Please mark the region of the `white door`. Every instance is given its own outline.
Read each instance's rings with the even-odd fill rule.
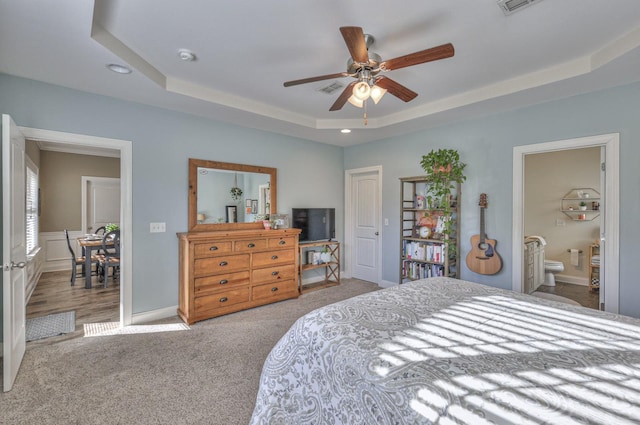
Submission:
[[[380,227],[379,173],[374,171],[352,175],[351,188],[351,227],[353,231],[353,248],[351,257],[352,271],[352,277],[372,282],[379,283],[379,271],[380,267],[379,250],[380,239],[379,237]]]
[[[7,392],[12,388],[25,352],[25,324],[26,320],[25,305],[26,262],[25,225],[25,139],[9,115],[2,115],[2,161],[3,203],[3,351],[3,391]]]
[[[82,199],[83,233],[94,233],[96,229],[110,223],[119,224],[120,216],[120,178],[90,177],[82,176],[82,182],[83,194]]]

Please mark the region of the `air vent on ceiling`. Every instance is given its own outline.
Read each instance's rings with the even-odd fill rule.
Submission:
[[[324,93],[327,94],[332,94],[332,93],[341,89],[345,86],[338,81],[334,81],[334,82],[326,86],[319,89],[319,91]]]
[[[523,9],[533,4],[540,2],[542,0],[498,0],[497,3],[505,15],[509,15],[515,12]]]

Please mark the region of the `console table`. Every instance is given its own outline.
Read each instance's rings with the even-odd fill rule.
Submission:
[[[301,242],[298,246],[298,262],[299,266],[298,281],[298,287],[299,293],[311,291],[328,287],[335,286],[340,284],[340,243],[336,241],[319,241],[315,242]],[[325,278],[321,281],[303,285],[302,281],[304,272],[320,268],[325,268]],[[320,247],[322,251],[326,251],[326,259],[317,264],[309,264],[305,255],[309,248]]]

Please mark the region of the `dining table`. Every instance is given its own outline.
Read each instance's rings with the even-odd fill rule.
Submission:
[[[103,239],[101,235],[85,235],[77,239],[77,243],[82,249],[82,253],[85,258],[84,266],[85,284],[85,289],[90,289],[92,286],[92,276],[91,269],[93,262],[91,261],[94,250],[95,252],[103,248]],[[113,247],[115,242],[111,239],[107,239],[105,242],[105,247]]]

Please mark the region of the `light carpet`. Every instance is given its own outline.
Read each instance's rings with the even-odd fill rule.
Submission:
[[[32,341],[59,335],[72,332],[75,330],[75,310],[67,312],[32,318],[26,320],[26,341]]]
[[[76,425],[113,424],[157,425],[164,424],[189,425],[247,425],[254,407],[263,363],[270,350],[299,316],[324,305],[378,289],[376,284],[344,278],[341,285],[303,294],[298,298],[194,323],[189,331],[146,333],[70,339],[48,345],[28,346],[19,374],[12,391],[0,394],[0,423],[8,425],[28,424],[49,425],[72,424]],[[177,317],[150,324],[182,323]]]

